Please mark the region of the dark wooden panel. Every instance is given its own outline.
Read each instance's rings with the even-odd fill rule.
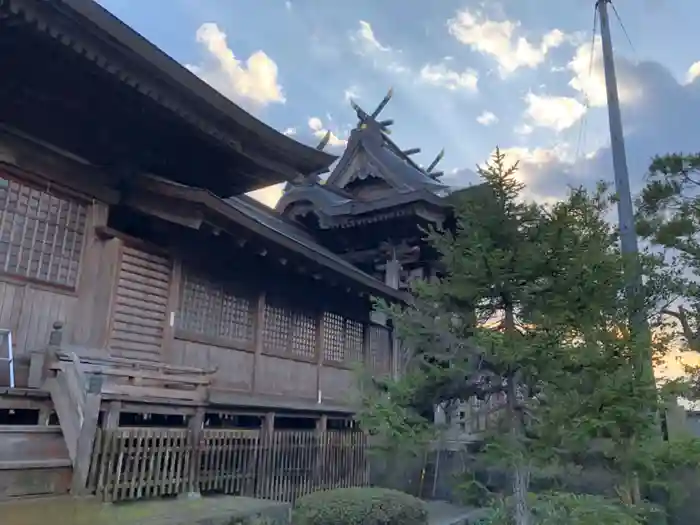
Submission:
[[[112,321],[109,345],[112,354],[121,357],[145,360],[160,360],[165,326],[168,315],[168,302],[170,281],[172,269],[171,261],[163,256],[147,252],[124,245],[114,295],[112,313]]]
[[[26,426],[0,426],[0,500],[18,497],[65,494],[69,491],[72,473],[66,447],[59,427]]]

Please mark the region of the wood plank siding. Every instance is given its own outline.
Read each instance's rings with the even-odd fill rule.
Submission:
[[[320,280],[320,276],[300,259],[292,264],[286,252],[277,253],[273,245],[241,230],[241,237],[221,235],[218,229],[180,225],[102,195],[113,187],[90,176],[78,184],[72,178],[81,168],[35,144],[37,151],[51,159],[34,172],[0,160],[0,329],[12,330],[16,359],[15,374],[17,386],[28,387],[29,353],[45,350],[54,322],[64,323],[62,344],[108,352],[113,357],[189,366],[213,371],[213,387],[228,404],[241,397],[274,398],[281,404],[291,400],[317,411],[319,404],[348,405],[355,387],[354,365],[362,360],[380,374],[391,371],[390,339],[385,328],[368,323],[369,300],[345,286]],[[9,385],[9,368],[0,361],[0,387]],[[91,180],[105,191],[101,193],[89,184]],[[0,357],[7,352],[0,339]],[[0,132],[0,146],[4,146],[4,135]],[[132,197],[142,191],[134,186]]]
[[[19,180],[0,169],[0,329],[11,330],[15,363],[15,378],[18,386],[25,386],[28,372],[28,353],[45,347],[53,322],[69,320],[77,300],[77,287],[80,275],[87,219],[87,205],[79,200],[62,194],[59,189],[48,184],[43,187]],[[9,383],[9,366],[4,362],[0,362],[0,385]],[[6,339],[0,343],[0,356],[7,357]]]
[[[153,361],[161,361],[164,331],[168,315],[168,301],[172,267],[170,259],[164,256],[123,245],[121,252],[121,259],[114,293],[110,336],[108,345],[112,356]]]

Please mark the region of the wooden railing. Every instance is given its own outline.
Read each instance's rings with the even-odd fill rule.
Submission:
[[[81,368],[80,360],[74,353],[54,362],[51,366],[52,375],[48,378],[46,386],[50,393],[74,470],[74,491],[80,492],[80,487],[85,485],[93,442],[96,430],[101,402],[100,386],[89,383]]]
[[[228,430],[206,429],[199,433],[199,438],[195,443],[195,434],[187,430],[151,428],[122,428],[114,430],[97,430],[87,489],[106,501],[121,501],[194,492],[236,495],[291,501],[314,490],[367,485],[369,481],[366,438],[362,433],[354,431],[300,431],[278,430],[268,434],[259,430]]]

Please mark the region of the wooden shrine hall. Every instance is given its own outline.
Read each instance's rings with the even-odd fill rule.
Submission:
[[[0,499],[53,494],[92,494],[113,501],[196,492],[261,496],[290,500],[311,489],[367,484],[366,438],[352,424],[357,363],[363,363],[377,375],[397,373],[399,361],[387,323],[371,317],[373,296],[401,302],[409,296],[396,285],[368,273],[294,216],[273,211],[245,196],[246,192],[285,181],[309,181],[337,160],[319,148],[305,146],[265,125],[229,101],[91,0],[0,0],[0,267]]]

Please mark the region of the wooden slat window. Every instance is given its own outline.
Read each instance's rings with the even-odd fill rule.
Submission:
[[[286,306],[286,302],[269,295],[265,307],[265,318],[263,330],[263,348],[265,352],[280,355],[289,355],[308,359],[312,359],[316,354],[317,316],[311,312],[300,309],[292,309]]]
[[[344,317],[338,314],[329,312],[325,312],[323,318],[323,342],[324,360],[332,362],[346,362],[361,361],[363,354],[363,327],[362,323]]]
[[[0,272],[53,284],[74,288],[77,283],[84,240],[87,210],[85,205],[63,197],[22,184],[10,179],[0,178]]]
[[[391,372],[391,338],[389,330],[383,326],[373,324],[369,326],[369,341],[368,364],[370,369],[374,374],[379,375],[387,374]]]
[[[282,304],[277,303],[273,300],[268,299],[265,305],[263,337],[263,347],[264,351],[273,353],[282,354],[286,353],[290,344],[290,331],[292,324],[292,318],[291,311]]]
[[[254,302],[250,296],[234,289],[233,285],[224,285],[206,277],[201,274],[183,269],[180,309],[176,325],[178,329],[186,332],[203,335],[229,341],[252,342],[254,337]]]
[[[292,354],[302,357],[312,358],[316,355],[317,325],[317,316],[302,312],[296,312],[293,314],[292,335]]]

